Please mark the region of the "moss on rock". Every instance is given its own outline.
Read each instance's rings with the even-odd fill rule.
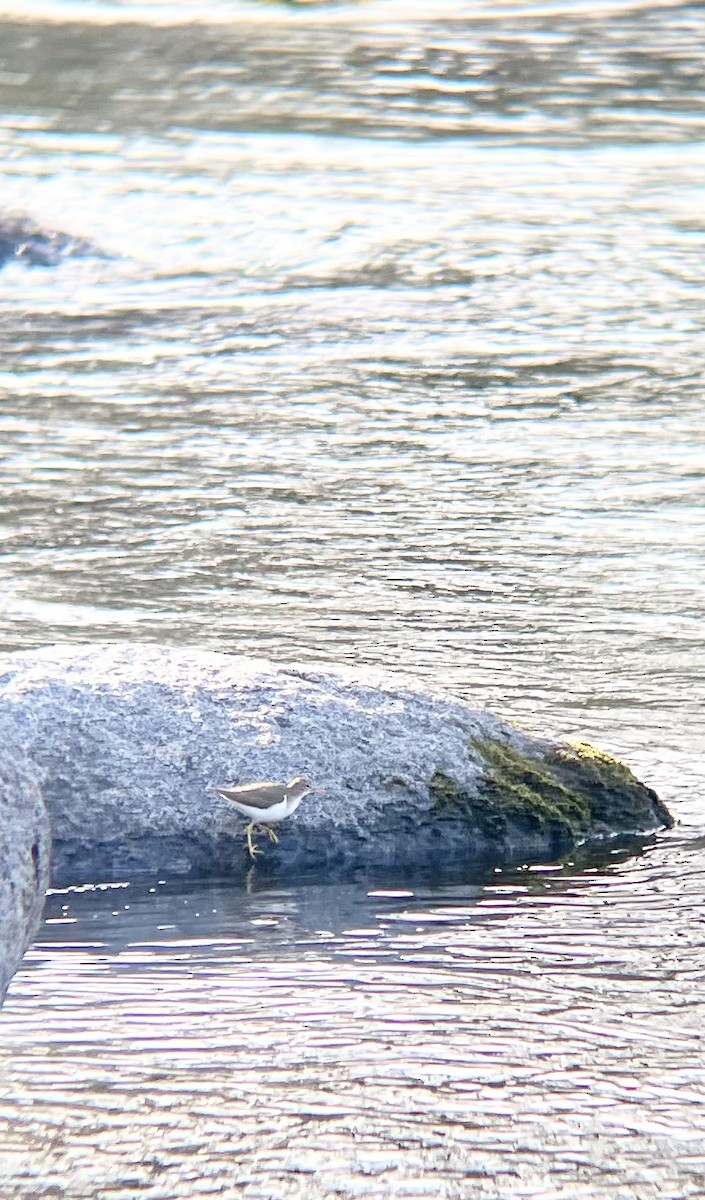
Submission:
[[[556,849],[572,845],[588,836],[607,832],[652,830],[659,825],[672,826],[672,817],[654,792],[639,781],[625,765],[587,744],[568,745],[551,750],[541,757],[533,757],[498,739],[485,737],[472,739],[470,747],[480,758],[483,772],[477,791],[469,792],[447,773],[437,769],[429,783],[437,814],[461,815],[490,841],[501,842],[518,834],[545,836]]]
[[[629,831],[653,828],[660,824],[668,828],[674,824],[671,814],[655,792],[640,781],[624,763],[584,742],[576,742],[549,751],[545,757],[545,762],[562,782],[571,787],[579,789],[589,803],[591,821],[612,830],[617,829]]]
[[[541,761],[525,755],[508,744],[492,738],[476,738],[471,743],[471,747],[480,757],[484,770],[476,795],[463,790],[457,782],[442,772],[436,772],[429,784],[439,812],[451,807],[460,812],[491,841],[501,841],[518,830],[532,835],[543,834],[559,845],[572,843],[588,830],[589,810],[581,795],[564,784]]]
[[[436,806],[439,810],[450,804],[462,804],[463,796],[467,800],[459,783],[445,772],[437,770],[429,782],[429,788],[436,802]]]

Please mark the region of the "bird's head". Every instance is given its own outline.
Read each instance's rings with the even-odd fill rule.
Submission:
[[[310,794],[323,794],[323,789],[315,788],[308,780],[303,777],[295,777],[287,784],[287,793],[291,799],[299,799]]]

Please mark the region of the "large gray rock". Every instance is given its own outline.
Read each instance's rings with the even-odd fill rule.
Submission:
[[[241,874],[249,865],[242,832],[245,822],[209,785],[306,774],[326,794],[308,798],[282,827],[279,846],[265,842],[264,869],[330,865],[415,865],[470,859],[554,854],[578,841],[616,831],[650,831],[671,821],[657,797],[619,764],[590,750],[555,746],[521,733],[492,715],[410,684],[348,669],[328,673],[310,666],[278,667],[262,660],[138,644],[98,644],[49,648],[0,656],[0,740],[20,760],[39,764],[45,773],[44,796],[54,828],[54,880],[64,882],[126,876],[141,871]]]
[[[21,764],[14,761],[8,747],[4,746],[0,762],[0,1004],[4,998],[8,984],[39,924],[49,875],[50,843],[48,817],[40,795],[38,772],[27,763]]]

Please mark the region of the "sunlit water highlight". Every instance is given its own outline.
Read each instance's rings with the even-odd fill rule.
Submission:
[[[705,97],[702,9],[685,5],[551,4],[476,8],[463,5],[199,6],[197,23],[186,5],[11,4],[0,18],[0,203],[92,241],[101,254],[42,271],[11,263],[0,274],[1,636],[4,647],[122,637],[313,661],[345,661],[403,669],[540,730],[592,738],[623,757],[665,797],[681,824],[638,854],[607,846],[601,856],[472,878],[360,878],[277,887],[255,870],[247,890],[144,882],[51,895],[42,937],[12,985],[1,1019],[2,1200],[239,1197],[408,1196],[673,1200],[705,1194],[703,1011],[704,807],[702,621],[705,608],[702,294]]]
[[[4,1173],[14,1197],[35,1197],[39,1181],[68,1197],[229,1195],[288,1196],[364,1195],[673,1197],[698,1194],[704,1166],[701,968],[705,934],[700,910],[686,892],[703,888],[702,849],[676,834],[634,861],[617,852],[598,865],[537,866],[454,883],[307,885],[244,892],[225,883],[175,892],[164,883],[52,894],[45,937],[12,989],[3,1019]]]

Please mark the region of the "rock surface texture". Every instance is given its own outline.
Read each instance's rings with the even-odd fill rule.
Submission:
[[[88,242],[54,230],[43,230],[27,218],[0,214],[0,267],[13,260],[18,260],[28,265],[47,267],[56,265],[65,257],[92,253],[92,248]]]
[[[17,764],[4,748],[0,766],[0,1004],[4,998],[8,984],[35,932],[40,921],[49,874],[50,844],[48,817],[40,795],[37,772],[27,764]]]
[[[243,874],[250,866],[243,835],[245,821],[210,786],[305,775],[325,794],[308,797],[281,827],[278,846],[262,840],[264,869],[396,865],[401,867],[493,857],[499,860],[558,853],[581,841],[618,832],[649,832],[672,822],[658,798],[619,763],[586,747],[563,746],[533,738],[484,711],[408,683],[350,669],[324,671],[312,666],[276,666],[262,660],[128,643],[45,648],[0,656],[0,742],[17,762],[40,766],[53,830],[53,879],[62,883],[126,877],[137,872]]]

